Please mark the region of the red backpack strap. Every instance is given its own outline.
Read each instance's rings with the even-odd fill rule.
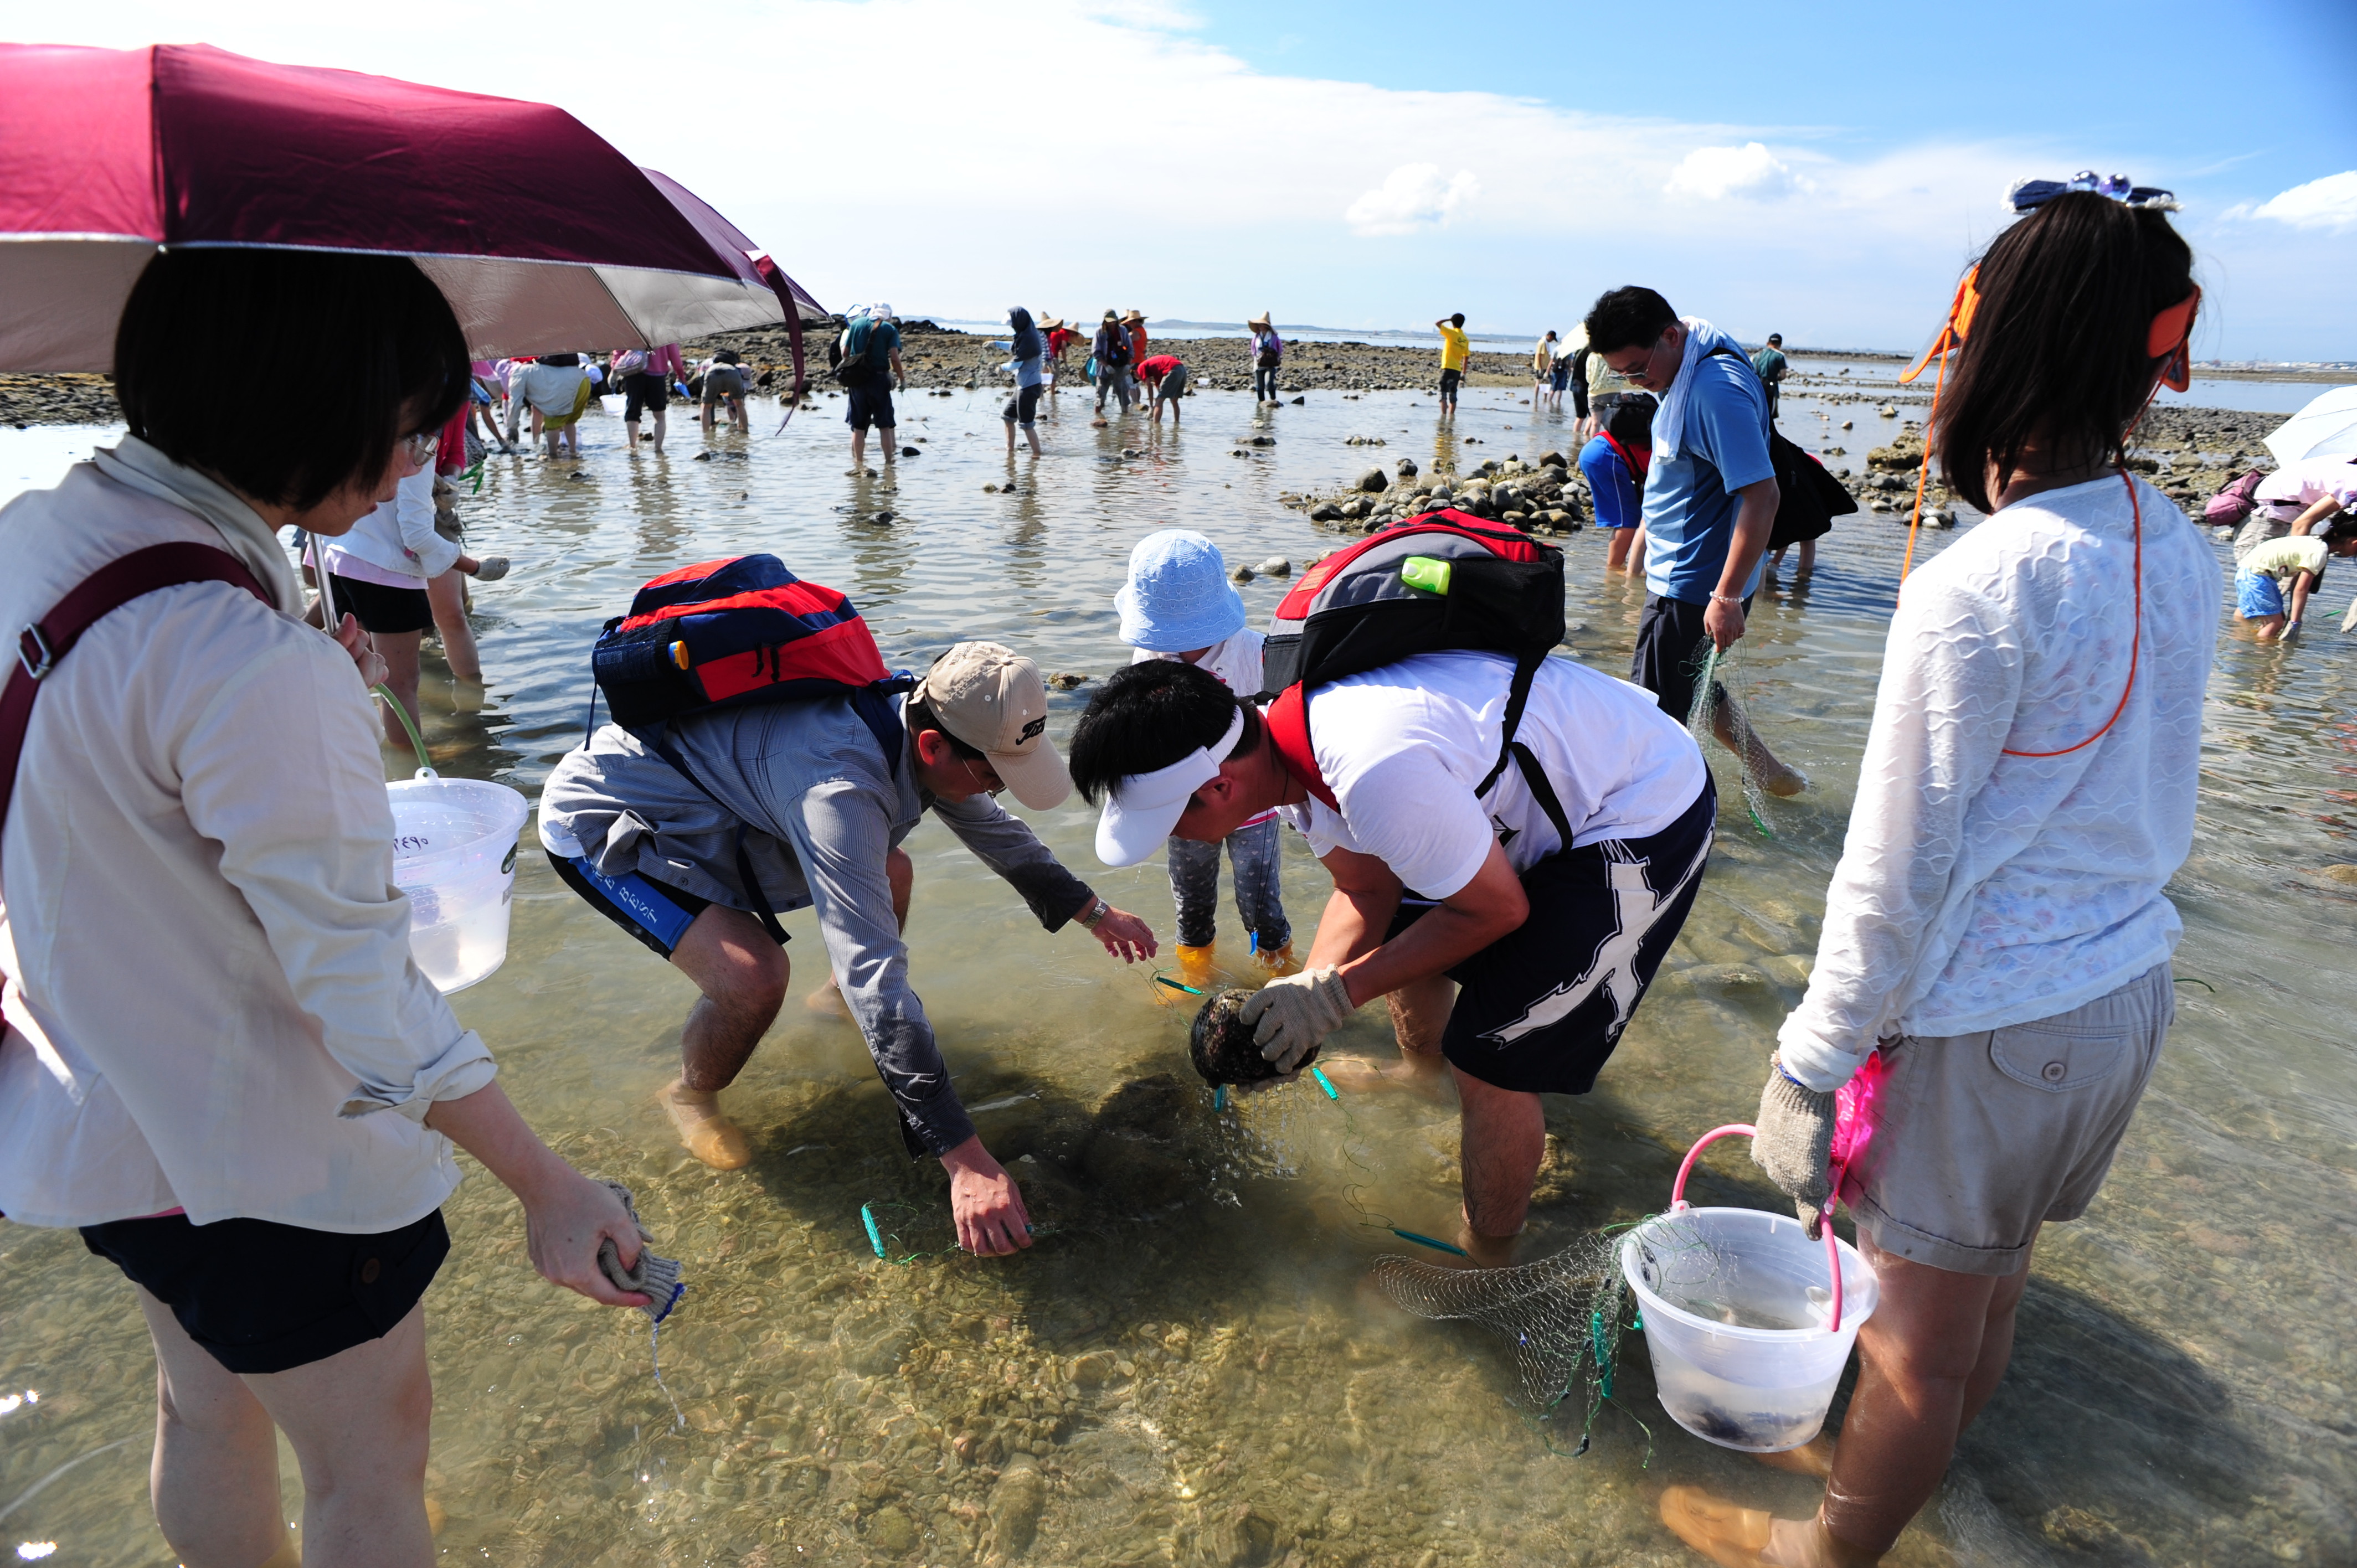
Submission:
[[[91,625],[128,602],[162,588],[190,583],[218,581],[242,587],[266,605],[274,607],[265,588],[242,563],[223,550],[199,542],[183,542],[150,546],[122,557],[98,569],[65,596],[46,616],[22,631],[18,639],[18,664],[0,694],[0,828],[4,828],[35,701],[45,680]]]
[[[1316,799],[1339,811],[1339,802],[1319,771],[1311,745],[1303,687],[1297,683],[1286,687],[1262,714],[1284,768]]]

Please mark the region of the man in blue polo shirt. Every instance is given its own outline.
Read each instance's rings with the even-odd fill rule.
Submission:
[[[1585,320],[1589,347],[1619,375],[1662,398],[1652,421],[1652,454],[1642,496],[1648,601],[1641,619],[1631,679],[1655,693],[1663,709],[1682,720],[1689,714],[1706,639],[1723,651],[1741,638],[1781,498],[1769,446],[1770,421],[1764,388],[1736,340],[1698,317],[1679,317],[1663,296],[1648,287],[1626,286],[1601,295]],[[1798,793],[1805,782],[1756,746],[1749,760],[1763,786],[1777,795]]]

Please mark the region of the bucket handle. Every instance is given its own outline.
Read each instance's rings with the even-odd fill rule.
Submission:
[[[1831,1219],[1838,1199],[1841,1172],[1837,1165],[1831,1172],[1831,1188],[1821,1225],[1831,1283],[1831,1316],[1827,1331],[1838,1334],[1844,1313],[1844,1283],[1837,1240]],[[1674,1184],[1670,1211],[1674,1214],[1690,1208],[1682,1196],[1689,1175],[1702,1151],[1716,1140],[1731,1135],[1757,1136],[1755,1125],[1729,1122],[1706,1132],[1689,1150],[1680,1166]]]

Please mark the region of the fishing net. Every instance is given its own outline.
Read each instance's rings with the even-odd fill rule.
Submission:
[[[1614,1369],[1624,1328],[1626,1287],[1619,1273],[1614,1237],[1592,1235],[1537,1262],[1497,1271],[1444,1267],[1390,1253],[1376,1260],[1370,1276],[1387,1298],[1402,1310],[1425,1319],[1474,1321],[1508,1343],[1520,1386],[1522,1405],[1544,1426],[1579,1424],[1576,1453],[1586,1452],[1596,1414],[1614,1394]]]
[[[1743,800],[1755,828],[1765,836],[1775,837],[1766,817],[1769,793],[1761,779],[1767,776],[1800,778],[1778,760],[1753,727],[1746,704],[1731,687],[1742,683],[1739,656],[1706,639],[1698,652],[1687,727],[1706,759],[1722,754],[1730,744],[1738,771]]]

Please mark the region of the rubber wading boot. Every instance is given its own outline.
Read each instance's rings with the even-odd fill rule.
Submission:
[[[1201,946],[1178,945],[1177,951],[1180,961],[1181,979],[1188,985],[1201,990],[1209,990],[1216,984],[1219,975],[1214,958],[1214,944],[1208,943]]]
[[[1298,972],[1304,966],[1295,953],[1293,944],[1289,941],[1273,950],[1265,948],[1255,950],[1255,961],[1274,978]]]

